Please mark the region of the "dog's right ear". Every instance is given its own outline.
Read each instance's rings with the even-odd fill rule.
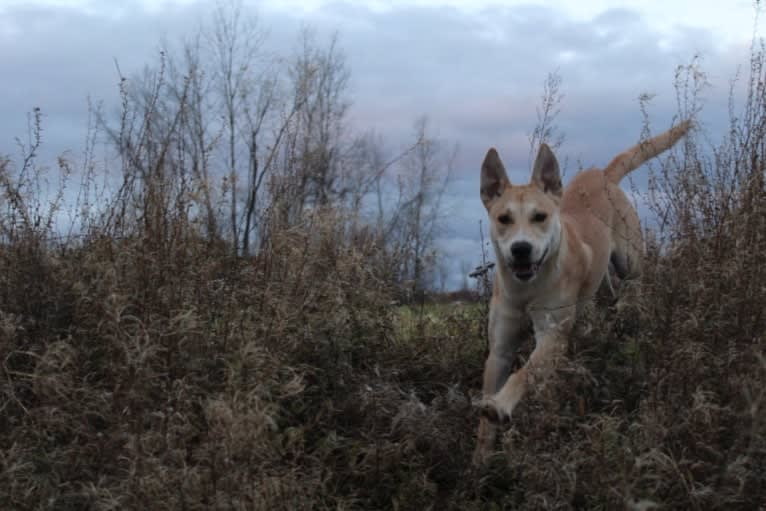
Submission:
[[[491,202],[502,194],[505,187],[510,184],[505,169],[495,148],[491,148],[487,153],[483,162],[481,172],[481,199],[487,209],[489,209]]]
[[[533,170],[532,177],[532,182],[540,188],[543,192],[552,194],[560,198],[562,194],[562,186],[560,174],[559,165],[555,156],[550,148],[547,144],[543,143],[540,146]]]

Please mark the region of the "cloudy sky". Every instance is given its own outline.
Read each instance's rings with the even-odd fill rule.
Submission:
[[[748,51],[754,28],[754,1],[701,2],[697,0],[562,0],[558,1],[472,0],[266,0],[247,2],[268,32],[268,43],[273,51],[286,54],[295,49],[300,26],[310,24],[321,36],[337,31],[351,71],[350,94],[353,103],[349,121],[363,129],[375,128],[394,147],[411,136],[413,120],[425,113],[439,137],[461,147],[454,180],[449,189],[449,219],[441,241],[457,269],[460,259],[474,263],[479,257],[478,221],[484,214],[478,195],[478,168],[488,146],[497,146],[514,180],[523,181],[528,175],[528,134],[535,126],[535,110],[547,73],[558,70],[565,96],[558,124],[566,138],[558,157],[568,159],[573,172],[579,165],[603,164],[617,151],[637,141],[642,129],[638,98],[641,93],[655,94],[649,110],[654,131],[667,129],[677,108],[673,82],[676,66],[690,63],[696,54],[709,80],[702,120],[714,139],[723,134],[729,82],[740,66],[746,72]],[[160,39],[181,40],[210,18],[215,2],[182,0],[0,0],[0,154],[16,154],[14,136],[24,134],[27,112],[39,106],[45,114],[45,138],[48,151],[81,150],[85,134],[88,96],[117,108],[115,59],[126,76],[155,61]]]

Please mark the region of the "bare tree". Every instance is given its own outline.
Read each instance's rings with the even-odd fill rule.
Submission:
[[[175,206],[183,208],[184,201],[180,199],[187,194],[189,182],[184,159],[185,153],[176,149],[183,145],[180,127],[186,118],[189,83],[185,78],[180,84],[173,84],[168,78],[168,60],[166,51],[162,49],[158,68],[147,67],[142,75],[130,80],[120,74],[120,92],[122,100],[122,111],[118,127],[111,127],[104,121],[102,125],[116,147],[121,161],[121,182],[113,200],[113,204],[104,220],[106,225],[123,235],[126,225],[139,225],[142,229],[157,234],[156,239],[160,239],[166,225],[162,217],[173,208],[167,208],[171,202],[175,202]],[[129,219],[137,222],[125,222]]]
[[[210,105],[210,90],[213,84],[204,71],[204,65],[202,61],[201,34],[197,33],[192,40],[186,43],[183,50],[183,69],[178,72],[186,76],[189,83],[187,116],[183,125],[188,139],[187,151],[189,152],[189,160],[191,174],[198,184],[204,214],[207,236],[211,239],[218,239],[221,235],[219,224],[219,212],[215,204],[215,194],[213,177],[211,171],[210,158],[220,137],[208,122],[212,109]]]
[[[417,300],[422,300],[437,267],[436,256],[435,238],[441,225],[444,193],[452,175],[457,148],[452,148],[449,152],[445,151],[443,143],[429,136],[427,118],[423,117],[415,122],[415,132],[418,143],[413,150],[402,162],[401,172],[398,178],[399,200],[395,207],[395,211],[389,221],[389,229],[398,234],[399,242],[404,248],[401,271],[402,278],[411,283],[413,297]]]
[[[224,113],[225,137],[225,150],[227,166],[227,183],[230,196],[230,224],[232,245],[235,253],[239,250],[241,229],[238,213],[238,186],[240,170],[242,165],[239,148],[243,132],[249,132],[245,142],[245,151],[252,152],[257,149],[257,132],[269,109],[272,90],[271,83],[267,80],[258,84],[255,72],[256,60],[261,52],[264,36],[255,17],[243,15],[242,0],[231,0],[225,3],[219,3],[215,11],[212,31],[209,38],[216,71],[215,86],[219,93]],[[252,110],[244,108],[252,99],[253,94],[257,96],[256,116],[252,117]],[[249,130],[245,130],[245,120],[242,115],[243,110],[248,112]],[[246,161],[252,172],[254,155],[250,154]],[[263,85],[263,90],[259,93],[259,85]],[[251,177],[250,185],[255,181]]]
[[[292,75],[298,89],[304,92],[306,100],[298,114],[297,134],[301,157],[297,161],[298,181],[301,192],[301,208],[307,204],[326,206],[338,195],[339,162],[343,152],[342,137],[345,127],[344,122],[349,104],[345,97],[349,74],[344,57],[337,46],[337,35],[334,35],[326,49],[317,48],[314,35],[308,28],[302,33],[302,49],[292,65]]]
[[[193,119],[195,162],[200,162],[200,178],[210,184],[212,178],[208,165],[210,152],[215,149],[222,151],[225,168],[214,167],[211,172],[224,178],[223,195],[227,196],[229,233],[234,253],[250,253],[253,240],[258,234],[260,208],[258,204],[266,177],[274,171],[285,138],[307,98],[307,88],[302,88],[293,95],[286,91],[280,68],[282,61],[268,54],[264,47],[266,35],[259,25],[257,17],[244,9],[241,0],[226,0],[217,4],[211,27],[202,27],[194,45],[186,45],[187,74],[192,82]],[[206,203],[213,204],[209,186],[204,190]],[[212,205],[208,210],[208,224],[214,226]],[[208,42],[204,48],[199,45],[200,37]],[[212,68],[213,72],[205,74],[203,65]]]
[[[392,157],[388,154],[380,137],[371,132],[355,135],[347,128],[349,70],[335,34],[322,46],[309,28],[301,31],[297,53],[283,60],[266,53],[264,37],[256,18],[248,14],[240,0],[218,3],[211,26],[202,26],[193,38],[186,41],[180,54],[164,48],[157,68],[148,68],[141,79],[122,79],[123,111],[119,126],[111,132],[123,159],[123,178],[116,203],[122,208],[114,217],[123,218],[128,209],[144,219],[149,217],[140,204],[130,209],[125,205],[138,197],[160,195],[162,200],[144,201],[144,205],[176,203],[211,240],[228,239],[235,255],[261,249],[271,229],[292,225],[310,210],[341,209],[353,233],[370,222],[389,253],[403,254],[398,272],[419,294],[438,279],[435,242],[444,191],[450,175],[454,156],[442,143],[430,137],[425,117],[416,122],[414,141]],[[377,218],[364,217],[363,211],[368,204],[372,216],[377,207]]]

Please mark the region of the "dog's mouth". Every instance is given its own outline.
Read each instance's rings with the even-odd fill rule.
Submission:
[[[513,263],[511,266],[511,270],[516,278],[522,281],[527,281],[535,276],[539,269],[539,264],[535,263]]]
[[[540,259],[535,262],[531,261],[513,261],[510,266],[513,274],[519,280],[526,282],[533,278],[538,272],[547,254],[548,250],[547,247]]]

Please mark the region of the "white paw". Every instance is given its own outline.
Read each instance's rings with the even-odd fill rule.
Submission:
[[[497,401],[495,397],[487,397],[480,400],[476,405],[479,409],[480,414],[492,422],[501,424],[509,422],[511,417],[511,410],[504,407]]]

